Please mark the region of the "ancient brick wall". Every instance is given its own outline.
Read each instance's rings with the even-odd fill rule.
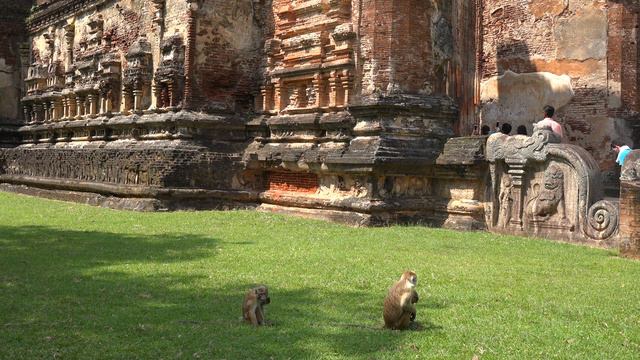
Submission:
[[[636,33],[633,29],[637,26],[637,4],[632,1],[580,0],[549,0],[505,1],[485,0],[482,5],[482,106],[480,110],[484,124],[493,128],[497,121],[510,122],[513,128],[524,124],[531,134],[531,123],[542,118],[541,109],[547,102],[559,109],[556,118],[562,123],[567,141],[588,149],[604,170],[613,168],[613,156],[606,150],[613,139],[630,140],[632,122],[637,110],[637,90],[638,46]],[[505,78],[498,77],[507,74]]]
[[[254,96],[259,93],[258,81],[260,72],[259,67],[263,43],[262,29],[256,21],[264,15],[265,7],[263,3],[250,0],[229,1],[225,0],[205,1],[197,13],[195,36],[193,105],[195,109],[235,111],[244,112],[253,109]]]
[[[268,175],[268,190],[273,191],[286,191],[308,193],[315,193],[319,187],[318,177],[314,174],[303,173],[283,172],[270,172]]]

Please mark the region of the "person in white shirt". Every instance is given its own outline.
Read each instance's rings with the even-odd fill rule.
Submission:
[[[553,119],[555,111],[554,107],[550,106],[551,105],[546,105],[543,109],[545,118],[537,123],[538,126],[549,126],[553,132],[557,134],[563,140],[563,130],[561,125]]]

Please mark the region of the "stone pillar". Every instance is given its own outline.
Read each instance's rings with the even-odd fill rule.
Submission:
[[[88,93],[87,98],[88,106],[89,108],[85,110],[88,114],[89,115],[94,115],[97,113],[96,110],[96,104],[97,98],[96,100],[96,95],[92,93]]]
[[[198,3],[194,0],[187,0],[189,8],[187,23],[187,39],[185,46],[184,82],[183,105],[183,109],[190,110],[193,105],[192,94],[193,96],[192,87],[193,87],[192,80],[195,62],[197,22],[197,15],[199,8]]]
[[[256,111],[259,112],[267,112],[270,110],[268,104],[268,95],[269,97],[268,90],[268,86],[263,85],[260,89],[261,98],[261,102],[260,103],[256,103]]]
[[[82,96],[78,96],[77,99],[77,104],[76,119],[81,119],[82,116],[85,115],[85,98]]]
[[[314,89],[316,96],[315,100],[315,104],[312,104],[313,107],[319,108],[323,106],[324,102],[325,95],[323,89],[324,84],[324,80],[321,73],[315,73],[312,81],[312,85]]]
[[[26,104],[23,104],[23,110],[24,122],[26,123],[30,123],[31,121],[31,113],[30,106]]]
[[[338,75],[336,71],[331,71],[330,76],[328,80],[329,84],[329,106],[330,108],[334,108],[337,106],[338,96],[337,92],[338,88]]]
[[[278,112],[282,111],[284,107],[283,95],[282,92],[286,89],[282,80],[278,78],[278,80],[274,85],[274,109]]]
[[[44,122],[48,122],[51,120],[50,117],[49,105],[45,100],[41,105],[44,113],[43,120]]]
[[[62,99],[62,119],[65,120],[69,118],[69,100],[68,96],[64,96]]]
[[[75,33],[75,24],[72,22],[64,26],[64,36],[66,44],[66,57],[67,55],[66,69],[67,73],[72,68],[73,64],[73,45]]]
[[[155,108],[160,108],[164,107],[162,96],[161,94],[162,86],[156,82],[154,82],[152,86],[152,91],[155,98]]]
[[[41,108],[39,104],[37,103],[33,103],[31,114],[31,122],[36,123],[40,121],[40,114]]]
[[[142,110],[142,99],[143,91],[140,89],[136,89],[134,90],[133,91],[133,109],[134,111],[138,111]]]
[[[122,97],[121,112],[124,113],[128,113],[132,108],[131,103],[132,103],[131,99],[132,95],[130,89],[126,87],[123,87],[122,92]]]
[[[61,99],[51,100],[52,121],[57,121],[61,119],[62,118],[63,106],[61,102]]]
[[[73,94],[69,96],[67,100],[68,104],[68,117],[69,119],[73,119],[76,115],[76,101],[75,94],[74,96]]]
[[[175,85],[173,80],[168,80],[167,84],[168,100],[168,107],[172,107],[176,106],[176,102]]]
[[[353,84],[353,80],[349,70],[344,70],[342,71],[341,76],[341,81],[343,97],[343,106],[348,106],[350,102],[351,96],[351,91]]]
[[[508,226],[513,226],[517,228],[517,230],[522,230],[523,224],[523,212],[524,208],[523,199],[523,177],[525,173],[525,167],[526,161],[522,161],[518,160],[514,161],[507,160],[508,169],[508,173],[511,177],[513,186],[513,212]]]

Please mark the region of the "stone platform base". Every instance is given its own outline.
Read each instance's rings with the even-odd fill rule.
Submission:
[[[256,208],[260,211],[286,215],[291,215],[310,219],[314,219],[335,222],[351,226],[367,226],[376,225],[371,221],[373,220],[371,215],[347,211],[320,209],[300,208],[266,204],[262,204]]]
[[[0,191],[9,192],[57,200],[73,202],[121,210],[142,211],[167,211],[190,210],[219,210],[242,209],[254,209],[257,205],[257,196],[248,192],[182,189],[161,189],[162,196],[157,198],[147,197],[121,197],[90,192],[55,189],[5,183],[0,183]]]
[[[292,207],[273,204],[266,204],[264,203],[258,206],[259,211],[296,216],[311,219],[315,219],[329,221],[357,227],[364,226],[383,226],[398,225],[402,224],[407,225],[417,225],[439,227],[463,231],[486,230],[484,223],[480,222],[469,216],[463,216],[454,214],[436,213],[429,211],[393,211],[370,214],[355,211],[312,208]]]

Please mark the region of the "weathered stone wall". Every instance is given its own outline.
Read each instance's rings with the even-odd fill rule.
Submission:
[[[632,1],[580,0],[539,0],[505,1],[485,0],[483,4],[482,99],[481,115],[484,124],[494,128],[496,121],[512,123],[514,131],[520,125],[525,125],[531,134],[533,122],[542,119],[541,109],[546,104],[554,105],[559,110],[556,117],[563,126],[567,140],[588,150],[604,170],[613,169],[613,156],[606,150],[611,140],[618,139],[630,142],[631,129],[637,116],[637,86],[638,52],[637,33],[638,5]]]
[[[626,157],[622,171],[620,195],[620,227],[621,253],[626,256],[640,258],[640,151],[634,150]]]
[[[18,123],[21,116],[19,102],[22,90],[21,81],[22,56],[25,48],[21,44],[27,40],[24,20],[33,1],[27,0],[1,0],[0,6],[0,46],[0,124],[6,125],[10,124],[14,125]]]

